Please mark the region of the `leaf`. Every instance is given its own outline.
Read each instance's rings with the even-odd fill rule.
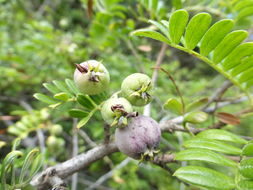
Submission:
[[[89,113],[89,115],[78,122],[77,127],[78,129],[86,125],[87,123],[93,115],[95,113],[96,109],[94,110],[93,111]]]
[[[177,99],[173,98],[169,98],[164,105],[164,108],[178,115],[182,115],[183,113],[183,107],[181,103],[181,101],[180,103]]]
[[[251,180],[240,180],[237,184],[237,189],[240,190],[252,190],[253,188],[253,181]]]
[[[202,98],[198,99],[194,101],[186,106],[186,111],[188,112],[193,111],[202,107],[208,102],[208,98]]]
[[[235,10],[238,11],[246,7],[253,6],[253,1],[251,0],[240,0],[234,7]]]
[[[54,85],[50,83],[43,83],[43,86],[50,92],[54,94],[55,94],[60,92],[58,88]]]
[[[242,150],[242,155],[245,156],[253,156],[253,143],[249,143],[245,145]]]
[[[167,37],[169,38],[170,37],[169,34],[168,28],[163,24],[160,23],[153,20],[149,20],[149,24],[150,23],[154,25],[159,29],[160,29],[163,34]]]
[[[227,154],[236,155],[240,155],[242,151],[238,148],[220,141],[216,140],[207,139],[203,138],[202,138],[197,137],[193,138],[184,142],[184,146],[187,148],[199,148],[211,150],[218,152],[224,153]]]
[[[237,163],[227,158],[222,155],[216,153],[212,151],[204,149],[189,149],[181,151],[178,153],[176,153],[175,160],[186,161],[196,160],[201,161],[208,162],[224,166],[236,166],[237,164]]]
[[[182,167],[177,170],[173,175],[183,181],[191,184],[208,188],[212,189],[223,190],[229,190],[234,189],[235,186],[233,181],[232,178],[231,178],[227,176],[222,173],[215,171],[214,170],[198,166],[185,166],[187,167]]]
[[[6,178],[5,178],[7,171],[11,166],[15,160],[16,159],[24,154],[20,151],[15,151],[17,150],[13,151],[12,151],[9,153],[7,155],[4,159],[2,163],[1,170],[1,182],[2,184],[6,184]]]
[[[40,101],[48,104],[54,104],[58,102],[58,101],[46,95],[39,93],[35,93],[33,96]]]
[[[233,68],[231,72],[230,72],[233,77],[243,72],[248,70],[249,69],[253,67],[253,56],[249,56],[242,60],[240,64]]]
[[[200,138],[211,139],[225,141],[237,143],[242,144],[246,144],[247,142],[247,141],[240,137],[234,134],[224,130],[218,129],[211,129],[203,131],[196,135]]]
[[[248,6],[250,7],[247,7],[241,10],[238,15],[237,18],[239,20],[245,17],[249,16],[253,14],[253,6]]]
[[[234,49],[248,36],[248,33],[246,31],[242,30],[238,30],[230,33],[226,36],[225,37],[217,47],[215,48],[213,56],[213,60],[215,63],[219,63],[221,61]]]
[[[211,23],[212,18],[210,14],[206,13],[200,13],[196,15],[192,17],[192,18],[187,26],[185,34],[185,46],[189,49],[194,49],[197,45],[198,43],[201,39],[208,29]]]
[[[170,44],[170,41],[164,36],[158,32],[148,29],[141,29],[134,31],[130,34],[132,35],[139,36],[147,37],[153,39]]]
[[[71,91],[73,94],[78,94],[79,92],[79,91],[76,86],[74,82],[72,81],[74,80],[66,79],[65,82],[67,86]]]
[[[91,110],[95,107],[93,103],[88,96],[82,94],[78,94],[77,97],[77,102],[85,108],[88,108],[86,109]]]
[[[177,44],[179,43],[181,38],[183,34],[188,21],[189,15],[187,11],[183,10],[178,10],[174,12],[173,12],[169,20],[169,30],[170,38],[173,43]]]
[[[238,79],[239,82],[242,83],[246,82],[252,79],[252,76],[253,68],[252,68],[248,69],[249,70],[242,72],[244,73],[241,73]]]
[[[207,120],[208,116],[208,114],[204,112],[200,111],[195,111],[191,112],[185,115],[184,120],[184,122],[188,122],[190,123],[197,124],[202,123]]]
[[[27,155],[23,163],[23,164],[20,174],[19,179],[19,183],[22,183],[26,174],[26,173],[28,170],[30,165],[32,164],[33,160],[39,152],[40,151],[36,148],[32,150],[27,154]]]
[[[253,158],[249,158],[251,159],[245,159],[240,162],[239,170],[241,174],[242,175],[246,178],[253,179]]]
[[[70,95],[73,93],[67,88],[67,87],[64,82],[55,80],[54,79],[53,83],[58,89]]]
[[[216,116],[218,119],[220,121],[224,123],[232,125],[236,125],[240,124],[240,119],[232,114],[223,112],[218,112],[216,115]]]
[[[66,101],[70,98],[69,97],[67,93],[63,92],[59,93],[58,93],[54,95],[54,98],[59,100]]]
[[[103,93],[102,93],[95,95],[90,95],[89,97],[98,105],[103,102],[103,101],[107,99],[107,97],[108,97],[106,92]]]
[[[83,118],[88,116],[89,114],[90,113],[79,109],[71,109],[70,111],[69,109],[69,114],[71,117],[78,118]]]
[[[200,54],[206,56],[217,46],[226,35],[226,34],[230,32],[234,25],[233,21],[229,19],[225,19],[221,20],[212,25],[209,29],[205,34],[202,39],[200,47]]]
[[[253,53],[253,42],[247,42],[242,44],[241,44],[234,49],[227,57],[222,64],[223,69],[226,70],[226,71],[231,69],[239,64],[241,59],[247,56],[251,56]]]

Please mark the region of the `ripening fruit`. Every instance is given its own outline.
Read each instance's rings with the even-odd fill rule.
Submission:
[[[63,129],[61,125],[57,124],[53,125],[52,125],[49,130],[52,136],[53,135],[60,135],[63,131]]]
[[[120,124],[121,120],[123,122],[125,116],[129,113],[133,111],[132,106],[129,102],[129,101],[124,98],[119,98],[115,97],[107,100],[103,105],[101,109],[101,113],[104,120],[107,124],[111,125],[115,125]]]
[[[115,132],[115,140],[116,144],[121,152],[135,159],[139,159],[144,157],[153,157],[153,154],[158,152],[154,150],[158,147],[160,141],[161,135],[161,131],[159,126],[157,122],[151,118],[150,117],[139,115],[141,116],[134,117],[130,119],[128,126],[127,126],[123,128],[117,128]]]
[[[76,85],[80,91],[81,92],[85,94],[92,95],[98,94],[108,89],[110,78],[109,73],[102,63],[99,62],[95,60],[90,60],[80,64],[76,64],[76,69],[74,73],[74,80]]]
[[[125,78],[122,83],[121,88],[122,93],[125,98],[128,99],[131,104],[137,106],[143,106],[149,103],[152,99],[149,93],[151,92],[152,86],[150,77],[144,74],[140,73],[134,73]]]

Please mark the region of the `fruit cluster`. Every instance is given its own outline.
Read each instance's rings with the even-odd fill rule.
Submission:
[[[120,151],[125,154],[135,159],[140,159],[152,158],[160,141],[161,133],[158,123],[150,117],[139,115],[134,110],[133,106],[144,106],[151,102],[152,98],[150,94],[152,87],[152,83],[150,77],[141,73],[134,73],[124,79],[121,86],[121,90],[103,103],[101,110],[101,115],[105,122],[111,126],[116,126],[117,128],[115,132],[115,141]],[[109,73],[103,64],[94,60],[90,60],[76,65],[76,69],[74,75],[74,80],[80,92],[89,95],[93,95],[98,94],[108,89],[110,81]]]

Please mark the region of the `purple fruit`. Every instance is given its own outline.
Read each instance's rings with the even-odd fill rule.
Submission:
[[[151,118],[146,116],[140,115],[141,116],[134,117],[130,119],[129,123],[126,127],[122,128],[117,128],[115,134],[115,140],[116,144],[121,152],[135,159],[139,159],[144,156],[152,156],[153,153],[158,146],[160,141],[161,135],[161,131],[159,126],[157,122]]]

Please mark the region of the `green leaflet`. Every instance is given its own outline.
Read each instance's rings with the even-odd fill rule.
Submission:
[[[178,153],[176,153],[175,160],[186,161],[196,160],[201,161],[208,162],[216,164],[223,166],[235,166],[238,164],[222,155],[209,150],[198,148],[200,149],[189,149],[181,151]]]
[[[234,24],[233,20],[228,19],[224,19],[224,20],[219,21],[212,25],[209,30],[205,33],[201,42],[200,49],[200,54],[206,56],[218,45],[221,41],[232,29],[234,25]]]
[[[150,23],[156,26],[157,28],[161,30],[164,35],[169,38],[169,32],[166,26],[165,25],[160,23],[153,20],[149,20],[149,24]]]
[[[50,92],[54,94],[61,92],[60,91],[56,86],[50,83],[43,83],[43,86]]]
[[[45,103],[50,104],[54,104],[58,102],[56,99],[50,97],[40,93],[35,93],[33,96],[37,99]]]
[[[200,13],[196,15],[192,17],[192,18],[187,26],[185,34],[185,46],[189,49],[194,49],[197,45],[198,43],[201,39],[208,29],[211,23],[212,17],[207,13]]]
[[[252,66],[253,68],[253,56],[250,56],[246,58],[241,61],[241,64],[238,65],[232,69],[230,73],[231,73],[232,76],[235,76],[251,68]]]
[[[249,158],[251,159],[245,159],[240,162],[239,170],[241,175],[242,175],[246,178],[253,179],[253,158]]]
[[[131,35],[140,36],[142,36],[154,39],[159,41],[164,42],[168,44],[170,44],[170,41],[164,36],[158,32],[148,29],[139,29],[141,30],[137,30],[131,33]]]
[[[245,31],[241,30],[237,30],[230,33],[226,36],[225,37],[217,47],[215,48],[213,56],[213,60],[215,63],[219,63],[221,61],[236,47],[248,36],[248,33]]]
[[[227,176],[222,173],[215,171],[214,170],[198,166],[185,166],[187,167],[182,167],[177,170],[174,174],[174,176],[175,176],[181,180],[191,184],[208,188],[214,190],[214,189],[219,190],[229,190],[234,189],[235,186],[233,181],[232,178],[231,178]]]
[[[237,189],[240,190],[252,190],[253,188],[253,181],[251,180],[240,180],[237,184]]]
[[[220,141],[216,140],[201,138],[196,137],[186,141],[185,142],[183,145],[187,148],[199,148],[211,150],[218,152],[224,153],[227,154],[236,155],[240,155],[242,151],[238,148]]]
[[[79,109],[71,109],[70,111],[69,109],[69,114],[71,117],[78,118],[83,118],[88,116],[89,114],[90,113]]]
[[[201,138],[210,139],[225,141],[237,143],[242,144],[246,144],[247,142],[247,141],[240,137],[234,134],[224,130],[218,129],[209,129],[211,130],[207,130],[200,132],[201,133],[197,134],[197,137]]]
[[[173,98],[169,98],[164,105],[164,107],[165,109],[170,111],[175,114],[180,115],[184,114],[183,113],[183,107],[181,103],[181,101],[180,103],[177,99]]]
[[[187,11],[183,10],[178,10],[173,13],[172,14],[169,21],[169,32],[171,41],[175,44],[178,44],[180,41],[183,34],[188,21],[189,15]]]
[[[253,1],[251,0],[240,0],[234,7],[235,10],[238,11],[250,6],[253,6]]]
[[[253,5],[250,6],[245,8],[240,11],[237,17],[238,21],[239,20],[245,17],[249,16],[253,14]]]
[[[252,79],[252,76],[253,68],[251,68],[247,70],[242,73],[241,74],[239,77],[239,82],[242,83],[246,82]]]
[[[241,59],[247,56],[249,56],[253,54],[253,42],[246,42],[248,43],[244,43],[236,47],[227,57],[222,64],[223,68],[227,71],[227,70],[231,69],[239,64],[240,64]]]
[[[253,143],[248,143],[250,144],[246,144],[243,148],[242,151],[242,155],[245,156],[253,156]]]

